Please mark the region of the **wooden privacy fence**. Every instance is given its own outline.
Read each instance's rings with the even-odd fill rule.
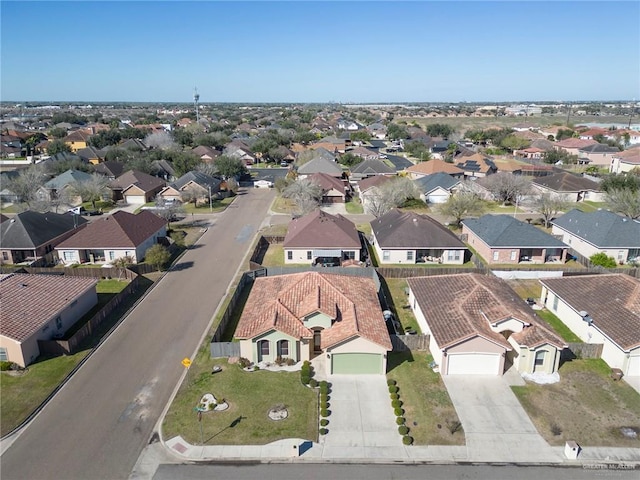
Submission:
[[[29,267],[12,267],[4,265],[0,269],[0,273],[22,273],[35,274],[58,275],[91,278],[108,278],[132,280],[137,277],[137,273],[127,268],[119,268],[115,267],[103,268],[79,268],[65,267],[61,268]]]
[[[138,277],[136,276],[121,292],[116,295],[98,312],[86,323],[68,338],[64,339],[42,340],[38,340],[39,348],[41,353],[62,354],[73,354],[77,352],[80,346],[85,339],[92,335],[109,314],[128,298],[130,294],[136,290],[138,286]]]
[[[428,276],[451,274],[474,273],[486,273],[487,271],[483,269],[463,267],[375,267],[378,274],[386,278],[406,278]]]
[[[210,345],[211,358],[228,357],[240,357],[240,344],[237,342],[212,342]]]
[[[253,282],[253,275],[249,272],[245,272],[242,276],[237,286],[236,287],[230,300],[212,337],[211,343],[218,343],[222,338],[239,300],[246,285]]]
[[[568,348],[563,351],[563,357],[566,359],[583,358],[601,358],[603,348],[603,344],[593,344],[576,342],[574,343],[567,343]]]
[[[393,348],[393,351],[404,351],[408,350],[417,351],[426,351],[429,347],[430,336],[423,334],[421,335],[390,335]]]

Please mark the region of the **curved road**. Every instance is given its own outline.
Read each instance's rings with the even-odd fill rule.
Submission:
[[[154,427],[184,369],[179,361],[192,355],[244,257],[270,206],[274,193],[268,189],[248,189],[224,212],[211,218],[210,227],[195,247],[184,254],[177,266],[162,279],[117,329],[26,428],[22,430],[0,459],[2,480],[17,479],[127,479],[143,448],[148,444]]]

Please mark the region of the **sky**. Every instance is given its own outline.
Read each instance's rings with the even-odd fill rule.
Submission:
[[[0,0],[0,101],[157,102],[190,102],[196,86],[202,103],[217,102],[263,103],[334,102],[373,103],[424,102],[595,101],[640,99],[640,1],[496,1],[292,1],[284,2],[262,1],[102,1],[42,2]]]

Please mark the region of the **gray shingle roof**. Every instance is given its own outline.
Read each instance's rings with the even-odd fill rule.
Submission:
[[[178,179],[174,182],[170,184],[170,186],[179,190],[180,189],[190,182],[193,182],[205,188],[211,187],[213,189],[218,189],[222,182],[219,178],[212,177],[202,172],[198,171],[190,171]]]
[[[339,164],[335,162],[326,159],[322,157],[316,157],[311,160],[300,167],[299,166],[298,173],[301,174],[310,175],[314,173],[325,173],[334,176],[342,176],[343,171]]]
[[[627,218],[606,210],[598,210],[594,212],[583,212],[577,209],[573,209],[551,223],[600,248],[640,248],[640,221]]]
[[[582,176],[576,175],[566,172],[562,172],[557,174],[541,177],[537,177],[531,182],[533,183],[557,192],[575,192],[588,190],[591,191],[600,191],[600,185],[596,182]]]
[[[466,219],[461,222],[474,233],[490,247],[541,247],[564,248],[568,247],[563,242],[548,234],[534,226],[520,221],[508,215],[496,215],[488,214],[476,219]]]
[[[460,180],[453,178],[450,174],[440,172],[437,173],[418,178],[414,182],[423,194],[428,194],[437,188],[440,187],[448,191],[456,185],[460,183]]]
[[[52,189],[59,190],[74,182],[79,182],[79,183],[87,181],[91,179],[91,175],[85,172],[71,169],[64,172],[45,183],[44,187],[48,189]]]
[[[370,160],[365,160],[351,168],[351,173],[370,174],[394,174],[396,171],[380,160],[374,159],[368,159]]]
[[[26,211],[16,215],[8,221],[3,222],[0,226],[0,243],[4,249],[33,249],[46,244],[50,242],[61,235],[87,223],[89,221],[81,217],[70,213],[60,214],[51,212],[43,213],[32,211]]]
[[[465,245],[458,237],[445,227],[430,217],[412,212],[403,212],[397,209],[393,209],[382,216],[370,222],[373,232],[380,247],[386,249],[423,248],[437,248],[466,249]]]

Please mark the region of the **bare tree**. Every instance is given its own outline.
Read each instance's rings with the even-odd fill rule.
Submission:
[[[415,198],[419,198],[419,192],[414,182],[407,177],[396,177],[375,190],[367,197],[366,206],[367,213],[374,215],[376,217],[380,217],[392,209],[400,206],[409,199]]]
[[[282,193],[282,197],[290,199],[293,201],[297,208],[299,215],[304,215],[314,210],[320,203],[322,196],[322,190],[320,186],[306,178],[302,179],[297,179],[285,188]]]
[[[479,201],[478,197],[472,194],[464,193],[459,193],[454,195],[453,195],[444,203],[438,205],[437,209],[440,214],[453,218],[457,226],[460,226],[462,219],[469,216],[478,216],[482,214],[484,210],[484,204]]]
[[[39,165],[35,165],[20,171],[17,177],[8,182],[7,188],[16,195],[20,202],[25,203],[29,209],[38,200],[37,195],[38,190],[42,187],[45,182],[46,178],[43,173],[43,168]]]
[[[530,192],[531,185],[531,181],[525,177],[508,172],[499,172],[487,177],[484,183],[485,188],[491,193],[495,201],[501,202],[503,204],[513,204],[519,201],[522,196]]]
[[[635,219],[640,218],[640,190],[634,191],[630,189],[613,189],[606,193],[606,205],[613,211],[622,214],[630,218]]]
[[[167,132],[155,132],[150,134],[146,136],[144,140],[144,144],[151,148],[155,148],[163,150],[178,149],[178,144],[174,140],[172,136]]]
[[[541,215],[545,223],[545,228],[549,228],[551,220],[558,214],[569,208],[569,202],[564,197],[552,194],[548,192],[544,192],[531,197],[527,204],[530,208]]]
[[[81,197],[82,202],[91,202],[93,209],[96,209],[96,203],[104,198],[109,192],[109,181],[105,176],[98,174],[92,174],[91,178],[82,182],[75,182],[69,187],[72,194]]]

